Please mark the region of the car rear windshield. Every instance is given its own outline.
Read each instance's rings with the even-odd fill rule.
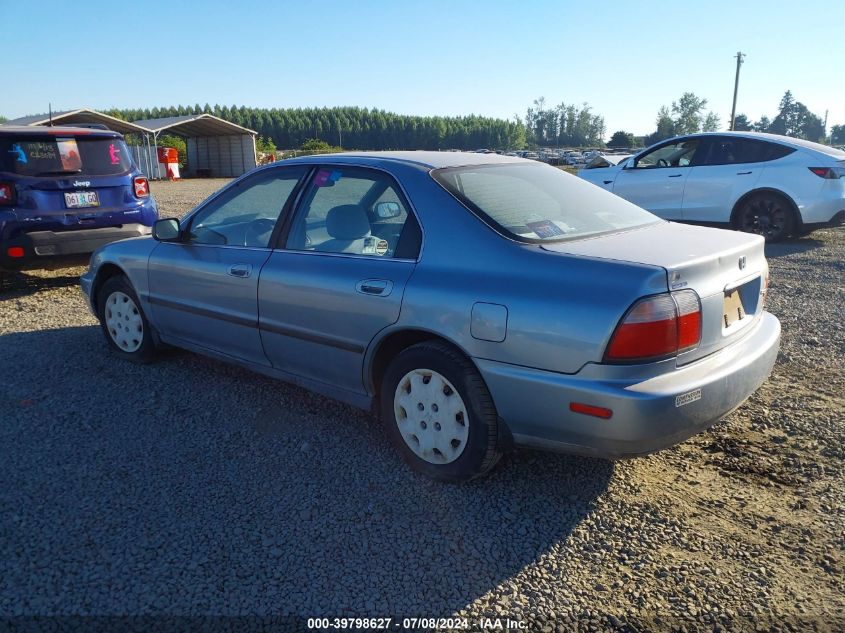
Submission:
[[[484,221],[505,236],[521,241],[533,243],[564,240],[628,229],[661,221],[656,216],[579,178],[547,165],[514,163],[502,165],[485,165],[439,169],[431,172],[436,181]]]
[[[27,176],[57,176],[68,174],[91,176],[116,175],[129,171],[132,166],[132,160],[128,149],[123,140],[117,137],[70,135],[65,136],[57,134],[53,136],[42,135],[34,136],[14,136],[0,135],[0,171]]]

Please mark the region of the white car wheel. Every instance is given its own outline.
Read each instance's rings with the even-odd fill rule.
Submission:
[[[106,328],[112,340],[120,350],[131,353],[136,351],[141,347],[144,337],[144,328],[142,316],[137,306],[132,298],[123,292],[115,291],[108,296],[105,303],[105,318]]]
[[[429,463],[439,465],[451,463],[460,457],[467,445],[470,421],[467,408],[457,389],[440,373],[427,369],[416,369],[409,372],[399,381],[394,396],[394,407],[395,419],[402,438],[415,455]]]

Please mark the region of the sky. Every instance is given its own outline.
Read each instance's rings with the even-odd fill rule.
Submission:
[[[0,114],[10,118],[60,109],[220,104],[265,107],[363,106],[406,114],[522,117],[535,98],[544,96],[548,105],[586,102],[605,119],[608,135],[617,129],[643,135],[654,130],[657,110],[691,91],[704,98],[726,127],[730,116],[737,50],[747,54],[741,72],[737,111],[756,121],[762,114],[773,118],[787,88],[812,111],[832,124],[845,124],[845,0],[816,0],[812,3],[781,0],[713,0],[694,2],[527,0],[367,0],[195,1],[0,0],[4,55],[0,86]]]

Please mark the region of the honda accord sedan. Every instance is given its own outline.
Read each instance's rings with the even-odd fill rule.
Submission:
[[[246,367],[371,411],[383,418],[385,433],[412,468],[439,480],[462,481],[487,472],[514,445],[614,458],[639,455],[671,446],[707,428],[744,402],[770,374],[781,337],[779,321],[764,310],[769,275],[761,236],[671,223],[559,169],[520,158],[478,153],[390,152],[296,158],[260,168],[232,182],[181,219],[159,219],[151,237],[124,240],[96,250],[81,283],[112,351],[129,361],[149,362],[162,346],[175,346]]]
[[[722,132],[697,134],[673,138],[646,149],[618,165],[584,169],[578,175],[666,219],[729,226],[739,230],[760,234],[773,243],[791,235],[807,234],[814,229],[840,225],[845,221],[845,152],[832,147],[784,136],[749,132]]]

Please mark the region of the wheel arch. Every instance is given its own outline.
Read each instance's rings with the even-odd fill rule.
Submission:
[[[99,266],[98,270],[91,288],[90,301],[96,312],[98,304],[98,295],[103,285],[110,279],[117,276],[123,276],[128,278],[128,276],[122,268],[113,262],[105,262]]]
[[[792,209],[794,222],[794,230],[800,230],[803,226],[803,220],[798,206],[793,197],[782,190],[772,187],[763,186],[753,189],[745,193],[734,203],[730,216],[730,223],[733,228],[736,224],[736,216],[739,209],[746,201],[755,195],[762,193],[769,193],[777,195],[781,197],[787,201]]]
[[[420,327],[403,327],[384,331],[380,337],[372,344],[365,358],[364,377],[365,387],[372,394],[377,405],[381,381],[388,366],[393,358],[404,350],[413,345],[426,341],[439,341],[454,348],[474,364],[472,358],[460,345],[436,332]]]

